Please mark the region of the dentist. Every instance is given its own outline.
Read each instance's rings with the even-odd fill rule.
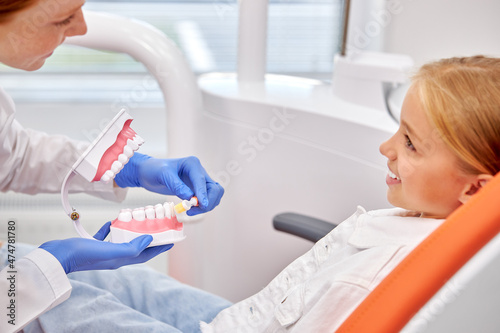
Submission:
[[[156,317],[150,311],[139,307],[135,300],[147,297],[149,293],[161,297],[161,292],[146,283],[156,283],[152,273],[139,266],[138,270],[93,272],[93,270],[108,270],[132,264],[144,262],[173,247],[169,245],[146,248],[152,240],[151,235],[143,235],[128,243],[118,244],[103,242],[109,232],[109,221],[95,234],[95,240],[79,238],[50,241],[35,249],[26,250],[20,245],[7,242],[0,250],[0,318],[0,332],[14,332],[25,328],[31,332],[44,331],[83,331],[92,331],[74,317],[91,315],[90,322],[101,316],[107,316],[106,311],[113,313],[112,321],[122,321],[140,315]],[[10,190],[25,193],[58,192],[64,175],[85,149],[85,145],[62,136],[54,136],[24,128],[16,121],[14,103],[0,87],[0,190],[5,192]],[[85,0],[0,0],[0,62],[8,66],[29,71],[38,70],[66,37],[85,34],[87,29],[82,10]],[[195,157],[176,159],[157,159],[136,153],[110,186],[89,183],[82,179],[74,184],[71,191],[84,191],[103,198],[119,200],[124,198],[126,187],[141,187],[154,192],[189,199],[194,195],[198,197],[200,206],[190,210],[188,214],[193,215],[211,210],[218,205],[224,191],[220,185],[213,181]],[[93,313],[87,314],[83,308],[65,309],[62,303],[70,297],[72,291],[82,305],[94,303]],[[57,314],[47,315],[47,320],[33,320],[60,304],[61,311],[71,315],[60,319]],[[210,312],[195,306],[189,312],[199,311],[200,320],[209,321],[218,311]],[[207,301],[213,304],[221,303],[220,309],[227,306],[228,302],[206,294]],[[52,166],[56,164],[65,166],[67,170],[57,170]],[[169,312],[168,304],[162,303],[162,312]],[[116,331],[110,326],[104,326],[101,331]],[[147,319],[143,319],[144,329],[148,326]],[[22,252],[29,252],[21,258]],[[193,293],[203,293],[194,289]]]

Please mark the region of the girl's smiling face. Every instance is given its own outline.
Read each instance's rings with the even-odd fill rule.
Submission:
[[[81,8],[85,1],[81,0],[69,1],[62,2],[57,0],[39,0],[33,5],[14,14],[5,22],[0,24],[0,62],[12,67],[29,71],[39,69],[56,48],[69,36],[86,34],[87,29]]]
[[[396,206],[410,210],[422,212],[422,216],[438,218],[444,218],[461,205],[463,196],[470,192],[471,187],[476,181],[476,176],[468,174],[460,170],[458,159],[442,140],[438,132],[431,124],[418,98],[416,89],[413,85],[407,93],[403,105],[399,130],[387,141],[380,146],[380,152],[387,157],[389,170],[386,180],[388,187],[387,197],[390,203]]]

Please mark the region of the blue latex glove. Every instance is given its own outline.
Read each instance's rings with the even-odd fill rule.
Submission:
[[[111,222],[107,222],[95,235],[95,240],[84,238],[73,238],[61,240],[55,240],[44,243],[40,247],[53,255],[61,264],[67,274],[76,271],[94,270],[115,269],[127,265],[146,262],[157,255],[166,251],[172,248],[173,244],[171,244],[146,248],[154,238],[150,235],[143,235],[136,238],[129,243],[124,243],[118,244],[103,241],[109,233]]]
[[[116,184],[121,187],[142,187],[150,191],[167,195],[175,195],[182,199],[188,200],[194,196],[198,197],[199,206],[191,208],[187,213],[189,215],[194,215],[212,210],[219,204],[225,190],[216,182],[212,180],[201,164],[198,158],[192,156],[190,157],[175,159],[158,159],[135,152],[131,159],[115,177]]]

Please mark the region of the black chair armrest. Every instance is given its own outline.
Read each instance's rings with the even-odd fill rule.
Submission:
[[[300,214],[287,212],[276,215],[273,219],[273,227],[277,230],[301,237],[312,242],[316,242],[330,232],[337,225],[318,219]]]

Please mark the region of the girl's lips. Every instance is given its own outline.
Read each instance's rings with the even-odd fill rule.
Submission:
[[[386,183],[387,185],[391,185],[400,184],[401,182],[401,180],[393,178],[388,174],[386,177]]]
[[[387,185],[392,185],[401,183],[401,179],[389,169],[388,173],[386,177],[386,181]]]

